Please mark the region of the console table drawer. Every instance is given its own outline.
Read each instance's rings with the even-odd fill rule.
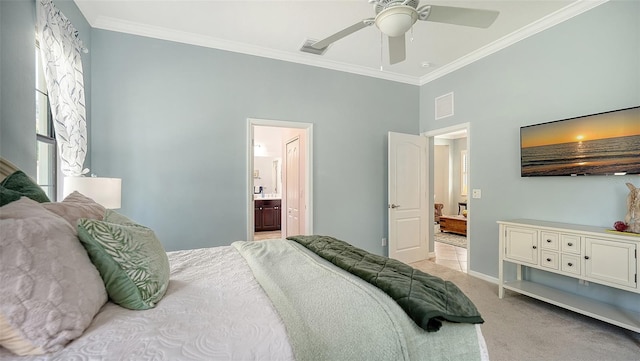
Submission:
[[[581,271],[580,263],[581,261],[579,255],[562,254],[561,257],[562,262],[561,266],[561,270],[564,272],[580,275]]]
[[[545,249],[556,250],[560,249],[559,248],[559,233],[555,232],[542,231],[541,234],[541,247]]]
[[[558,261],[559,256],[557,252],[543,251],[541,253],[541,266],[543,267],[550,268],[556,270],[560,269],[559,268],[559,259]]]
[[[568,252],[576,254],[581,254],[581,237],[577,235],[569,234],[561,234],[560,237],[561,248],[562,252]]]

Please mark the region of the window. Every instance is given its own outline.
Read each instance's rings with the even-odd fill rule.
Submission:
[[[35,111],[36,131],[36,149],[37,171],[36,181],[43,189],[51,200],[56,201],[57,169],[56,142],[46,83],[44,77],[44,68],[40,57],[39,42],[36,34],[35,51],[35,72],[36,76],[35,91],[36,107]]]
[[[461,167],[460,165],[461,173],[461,185],[460,187],[462,196],[467,196],[468,192],[468,159],[467,150],[462,150],[461,153]]]

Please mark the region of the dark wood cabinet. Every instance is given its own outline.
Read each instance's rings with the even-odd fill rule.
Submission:
[[[281,229],[281,199],[258,199],[254,201],[255,205],[254,214],[254,223],[256,232],[263,231],[273,231]]]

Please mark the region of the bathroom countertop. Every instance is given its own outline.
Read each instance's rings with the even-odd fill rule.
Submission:
[[[266,196],[263,197],[259,195],[254,195],[254,200],[281,200],[281,196],[280,195]]]

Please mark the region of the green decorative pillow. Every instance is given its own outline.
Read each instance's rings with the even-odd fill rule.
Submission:
[[[142,310],[152,308],[159,302],[166,292],[169,281],[169,262],[164,248],[151,229],[134,223],[126,224],[120,224],[104,221],[83,218],[78,221],[78,236],[104,281],[108,294],[112,301],[126,308],[137,310]]]
[[[40,186],[33,181],[28,175],[21,171],[16,171],[4,179],[0,184],[0,206],[2,206],[12,202],[18,200],[23,196],[25,196],[40,203],[46,202],[50,202],[50,200]]]

